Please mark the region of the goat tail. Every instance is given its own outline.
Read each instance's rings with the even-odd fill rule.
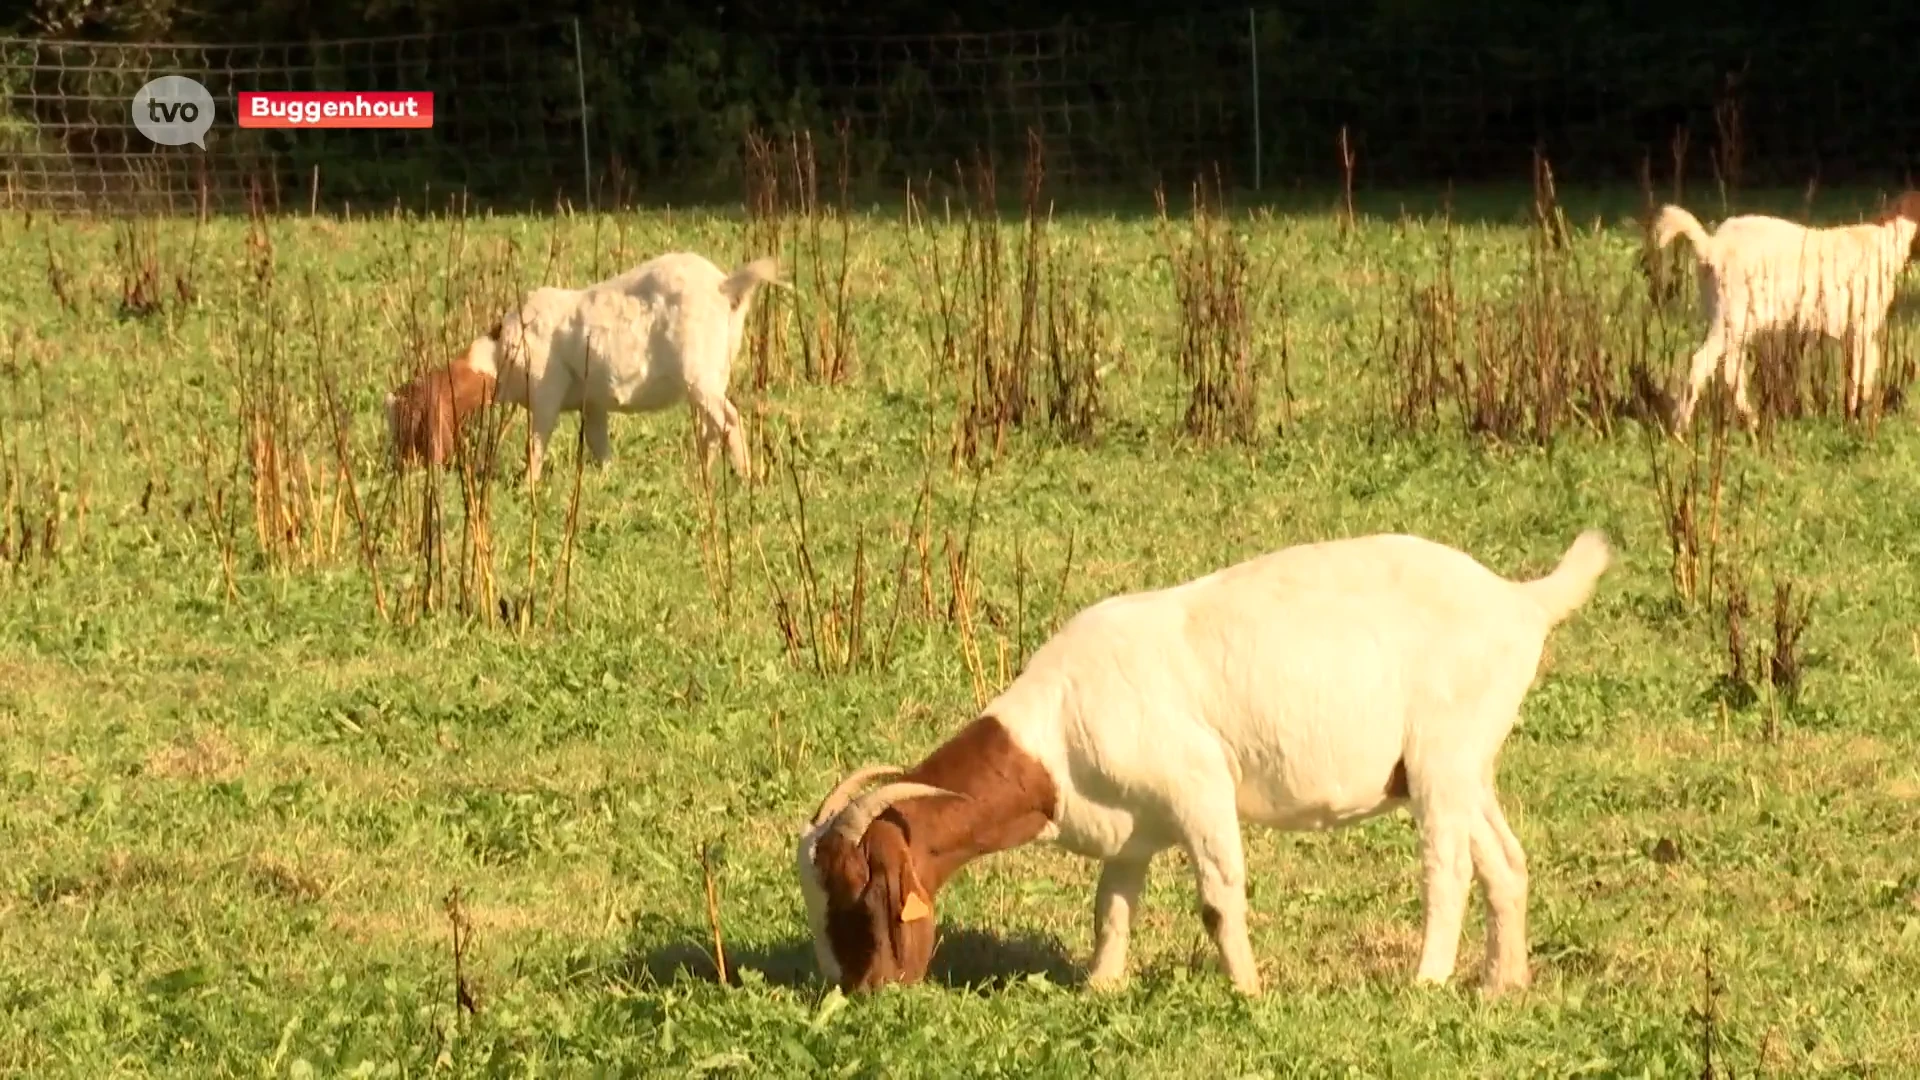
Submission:
[[[1590,528],[1579,535],[1551,573],[1544,577],[1523,583],[1522,587],[1549,617],[1551,625],[1557,625],[1586,603],[1593,593],[1598,580],[1612,562],[1612,550],[1603,532]]]
[[[1695,216],[1685,209],[1675,205],[1666,205],[1660,211],[1655,221],[1654,234],[1656,249],[1664,249],[1676,236],[1685,235],[1694,248],[1698,260],[1704,263],[1710,261],[1712,253],[1712,239]]]
[[[778,263],[774,257],[764,256],[745,263],[736,268],[720,285],[720,291],[728,300],[731,307],[737,309],[743,308],[751,298],[757,287],[764,284],[780,287],[789,287],[778,279]]]

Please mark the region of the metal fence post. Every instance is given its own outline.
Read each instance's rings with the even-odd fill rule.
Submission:
[[[1256,11],[1250,7],[1247,11],[1248,18],[1251,79],[1254,190],[1259,191],[1262,186],[1262,139],[1260,117],[1259,49]]]
[[[576,80],[580,109],[580,131],[582,142],[583,198],[589,208],[593,207],[589,139],[588,110],[584,84],[584,71],[582,37],[578,17],[573,17],[572,22],[576,51]]]

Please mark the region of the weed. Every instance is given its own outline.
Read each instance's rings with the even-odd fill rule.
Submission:
[[[845,383],[852,375],[856,357],[851,310],[852,215],[849,203],[850,131],[844,122],[837,129],[837,153],[834,160],[835,204],[826,207],[821,204],[819,168],[812,132],[803,130],[778,139],[751,130],[746,138],[743,174],[747,189],[746,256],[784,252],[783,262],[802,286],[793,293],[793,314],[799,325],[800,374],[808,382],[833,385]],[[749,316],[749,332],[744,345],[756,392],[772,386],[787,368],[778,358],[788,354],[787,321],[771,296]]]
[[[703,879],[706,912],[713,941],[713,957],[718,983],[725,984],[728,980],[728,970],[724,945],[722,924],[720,915],[716,865],[724,854],[724,847],[713,843],[704,843],[699,848],[698,853]]]
[[[1218,176],[1197,179],[1192,188],[1192,215],[1185,242],[1176,238],[1168,218],[1164,190],[1156,190],[1156,203],[1163,240],[1173,268],[1178,317],[1177,366],[1188,388],[1181,429],[1189,437],[1208,442],[1230,440],[1248,445],[1258,440],[1262,367],[1252,341],[1255,295],[1250,258],[1245,243],[1221,214]]]
[[[1676,599],[1684,606],[1691,606],[1704,595],[1706,604],[1711,605],[1711,573],[1721,544],[1726,476],[1729,458],[1729,426],[1725,408],[1714,407],[1709,424],[1695,426],[1693,439],[1677,448],[1663,430],[1653,425],[1643,426],[1650,467],[1650,477],[1669,551],[1669,581]],[[1684,460],[1684,472],[1677,471],[1676,458]],[[1704,451],[1700,444],[1703,437],[1709,442]]]
[[[1354,187],[1356,156],[1348,136],[1348,128],[1343,123],[1338,132],[1337,146],[1341,177],[1340,200],[1336,218],[1342,238],[1350,237],[1357,228],[1354,198]]]
[[[1649,312],[1634,306],[1620,312],[1609,305],[1595,270],[1553,245],[1564,226],[1549,203],[1535,202],[1543,225],[1532,233],[1519,281],[1508,291],[1488,297],[1467,297],[1455,288],[1452,247],[1443,239],[1439,267],[1432,284],[1403,283],[1400,319],[1387,324],[1382,349],[1396,378],[1391,410],[1402,427],[1419,431],[1452,411],[1466,433],[1495,441],[1552,447],[1559,433],[1578,423],[1607,436],[1624,415],[1646,413]]]
[[[480,1007],[475,987],[468,975],[467,966],[473,931],[462,891],[458,885],[449,891],[443,902],[443,910],[448,922],[450,934],[450,944],[456,1019],[463,1014],[469,1017],[479,1013]]]
[[[1794,585],[1791,580],[1775,580],[1772,607],[1772,640],[1766,666],[1768,685],[1784,697],[1789,713],[1797,706],[1801,690],[1804,659],[1802,640],[1811,620],[1812,597],[1803,595],[1797,605],[1794,601]]]
[[[1048,281],[1047,312],[1048,397],[1047,414],[1051,427],[1067,442],[1086,445],[1093,441],[1101,409],[1101,375],[1113,347],[1107,335],[1107,311],[1097,276],[1088,275],[1081,298],[1065,291],[1058,268]]]
[[[56,452],[64,436],[77,440],[79,433],[73,424],[54,414],[49,392],[42,345],[16,329],[7,339],[7,354],[0,366],[0,382],[14,408],[0,411],[0,564],[15,572],[35,563],[52,562],[85,526],[90,494],[83,488],[76,499],[68,488],[61,455]]]

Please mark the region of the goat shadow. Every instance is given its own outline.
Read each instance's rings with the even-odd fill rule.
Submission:
[[[1057,937],[1026,932],[1008,936],[968,926],[950,926],[941,929],[927,977],[929,983],[952,989],[985,993],[1039,973],[1058,986],[1078,985],[1085,977]],[[725,946],[728,984],[739,985],[741,969],[752,969],[768,983],[787,988],[822,987],[811,940],[802,938],[770,943],[745,943]],[[685,980],[714,982],[718,975],[709,943],[703,943],[705,928],[683,927],[674,942],[628,954],[622,966],[631,981],[665,985]]]

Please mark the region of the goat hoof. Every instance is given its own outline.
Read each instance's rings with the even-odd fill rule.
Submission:
[[[1091,991],[1102,994],[1116,993],[1125,989],[1129,981],[1126,973],[1101,973],[1089,973],[1086,980],[1086,986]]]

